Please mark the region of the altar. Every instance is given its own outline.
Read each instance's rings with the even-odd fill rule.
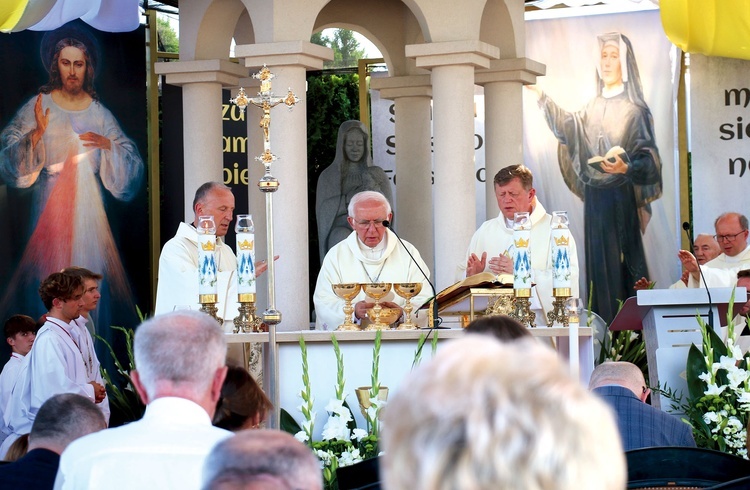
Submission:
[[[278,408],[284,408],[299,424],[304,419],[298,408],[302,402],[299,394],[303,388],[300,338],[304,339],[307,348],[308,368],[316,415],[314,426],[315,438],[319,438],[328,416],[324,408],[334,396],[337,372],[336,360],[331,338],[335,336],[340,346],[343,358],[347,400],[359,428],[367,426],[360,411],[354,390],[371,384],[372,360],[375,331],[341,331],[300,330],[276,333],[277,376],[263,375],[263,389],[270,395],[269,381],[275,378],[277,399],[273,401],[277,411],[269,420],[270,424],[278,424]],[[379,369],[379,381],[382,387],[389,387],[389,397],[401,389],[402,381],[412,369],[420,335],[428,335],[422,350],[421,361],[425,362],[432,357],[432,337],[437,335],[437,350],[444,342],[466,335],[462,328],[428,330],[382,330]],[[580,349],[579,360],[581,382],[586,384],[593,369],[593,334],[591,328],[582,327],[578,329]],[[262,344],[264,373],[272,372],[268,362],[269,332],[227,334],[228,344]],[[543,342],[550,344],[552,339],[568,338],[570,329],[563,327],[538,327],[528,329],[532,336]]]

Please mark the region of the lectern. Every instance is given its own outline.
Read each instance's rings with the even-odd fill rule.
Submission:
[[[637,308],[641,318],[649,368],[649,384],[654,387],[667,387],[686,396],[688,392],[685,374],[688,351],[692,343],[702,349],[702,335],[695,315],[700,315],[708,325],[708,297],[705,289],[660,289],[637,291]],[[712,288],[711,293],[714,331],[722,338],[721,326],[726,324],[726,312],[733,288]],[[653,394],[652,405],[666,411],[672,409],[670,400],[665,396]],[[737,288],[735,295],[743,301],[746,296],[745,288]]]

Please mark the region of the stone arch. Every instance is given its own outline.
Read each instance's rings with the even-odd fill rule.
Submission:
[[[523,4],[516,1],[510,8],[505,0],[488,0],[482,12],[479,39],[500,49],[500,59],[516,58],[525,57],[525,29],[523,25]],[[517,9],[521,12],[511,12],[511,9]],[[519,21],[522,25],[516,25]]]
[[[255,43],[255,33],[252,21],[249,13],[246,9],[240,16],[234,31],[234,40],[237,45],[247,44],[251,44]]]
[[[187,46],[182,43],[183,33],[181,32],[180,55],[180,60],[221,59],[228,59],[232,37],[239,19],[245,8],[241,0],[210,0],[206,1],[194,0],[186,3],[191,8],[200,9],[204,6],[202,15],[180,16],[196,23],[184,26],[187,31],[195,34],[185,36]],[[181,31],[183,26],[181,21]]]
[[[354,30],[364,35],[374,43],[382,53],[390,74],[394,76],[423,72],[415,67],[414,60],[405,58],[405,45],[422,42],[425,37],[419,19],[405,2],[398,0],[381,0],[377,2],[352,2],[348,0],[331,0],[320,11],[315,23],[315,32],[331,27],[336,27]]]

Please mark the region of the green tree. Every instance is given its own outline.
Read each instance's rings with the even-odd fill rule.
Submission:
[[[343,68],[356,67],[359,59],[365,57],[365,51],[360,47],[359,43],[354,36],[354,32],[346,29],[335,29],[332,37],[324,36],[322,32],[316,33],[311,36],[311,42],[323,46],[330,47],[334,53],[334,60],[325,62],[324,67],[328,69],[335,68]]]
[[[168,20],[163,18],[157,18],[158,49],[158,50],[163,52],[178,53],[179,51],[179,39],[177,34],[170,24]]]

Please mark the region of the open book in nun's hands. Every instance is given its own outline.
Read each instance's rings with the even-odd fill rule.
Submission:
[[[614,146],[603,156],[595,156],[589,159],[588,160],[588,165],[593,168],[600,172],[605,173],[602,167],[602,162],[607,161],[610,163],[615,163],[615,155],[618,155],[625,163],[630,164],[630,161],[624,149],[619,146]]]

